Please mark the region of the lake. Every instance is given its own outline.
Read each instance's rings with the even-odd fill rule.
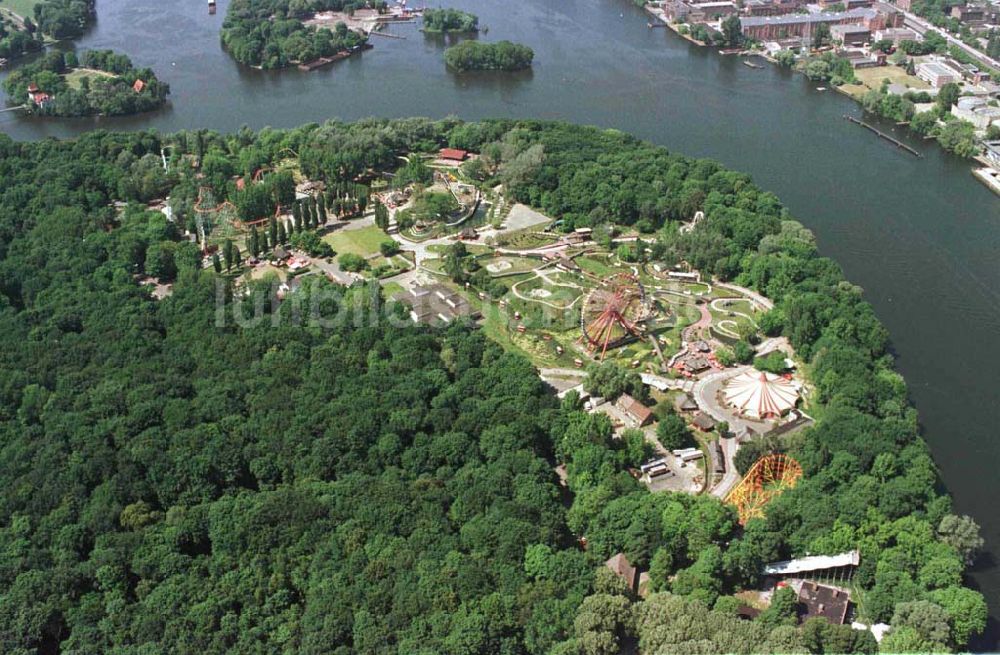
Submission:
[[[758,70],[687,43],[666,29],[648,29],[646,14],[625,0],[538,0],[519,2],[455,0],[450,5],[476,12],[488,30],[482,40],[511,39],[534,47],[537,61],[532,72],[509,75],[455,75],[444,69],[441,38],[425,38],[414,25],[395,25],[389,31],[406,39],[371,38],[376,48],[317,72],[262,72],[240,67],[222,51],[218,34],[228,3],[221,2],[216,16],[208,16],[205,0],[100,0],[98,24],[75,45],[80,48],[114,48],[128,53],[137,64],[151,67],[173,88],[169,107],[159,113],[120,119],[41,120],[0,113],[0,129],[17,139],[70,136],[89,129],[206,128],[224,131],[373,116],[535,117],[615,127],[689,155],[710,157],[753,176],[760,185],[777,193],[797,218],[816,232],[823,253],[839,260],[850,280],[862,286],[892,336],[900,372],[905,376],[943,478],[954,497],[956,510],[976,517],[990,548],[973,571],[974,581],[986,595],[993,614],[988,635],[978,648],[995,650],[1000,599],[1000,515],[993,502],[1000,497],[1000,437],[1000,402],[994,388],[1000,368],[1000,200],[972,177],[968,164],[881,121],[880,127],[913,145],[926,156],[919,160],[843,119],[845,113],[861,115],[858,105],[834,92],[821,92],[801,76],[769,66]]]

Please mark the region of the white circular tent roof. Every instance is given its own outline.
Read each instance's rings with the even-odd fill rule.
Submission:
[[[746,417],[759,419],[780,416],[795,407],[799,396],[797,386],[780,376],[756,370],[747,370],[730,379],[725,386],[725,395],[727,402],[734,406]]]

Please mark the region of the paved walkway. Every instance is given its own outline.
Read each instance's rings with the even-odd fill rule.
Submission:
[[[705,375],[695,382],[693,396],[700,409],[718,422],[728,422],[731,432],[747,428],[759,433],[766,429],[766,424],[745,419],[728,410],[719,402],[718,398],[723,386],[728,379],[752,367],[742,366]],[[722,479],[711,491],[712,495],[723,499],[741,478],[736,468],[734,459],[740,445],[735,437],[719,439],[726,462],[726,471]]]
[[[689,379],[674,379],[665,377],[650,373],[641,373],[640,377],[643,383],[649,386],[653,386],[661,391],[666,391],[667,389],[680,390],[690,393],[694,390],[695,382]]]

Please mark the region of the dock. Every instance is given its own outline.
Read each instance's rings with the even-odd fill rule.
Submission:
[[[972,172],[975,177],[997,195],[1000,195],[1000,172],[991,167],[976,168]]]
[[[924,156],[912,147],[885,133],[873,126],[852,116],[844,114],[844,118],[853,123],[861,126],[871,131],[883,139],[895,145],[899,148],[919,158]]]
[[[368,43],[363,43],[350,50],[343,50],[331,56],[319,58],[309,62],[299,63],[298,68],[304,72],[308,72],[320,69],[333,63],[350,57],[364,50],[370,49],[374,46]]]
[[[743,59],[742,62],[745,65],[753,69],[761,69],[764,67],[760,64],[758,64],[750,61],[746,59]]]

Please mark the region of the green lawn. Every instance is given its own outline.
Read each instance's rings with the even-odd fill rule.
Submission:
[[[600,277],[607,277],[614,273],[620,271],[606,264],[606,259],[586,256],[574,258],[575,262],[584,270]]]
[[[366,257],[378,253],[380,244],[392,239],[379,228],[372,226],[356,229],[343,229],[331,233],[323,237],[323,241],[329,244],[337,254],[351,253]]]
[[[859,84],[844,85],[840,87],[855,98],[859,98],[872,89],[880,89],[884,79],[889,79],[890,83],[902,84],[916,91],[928,89],[929,85],[924,81],[914,76],[908,75],[903,67],[891,65],[882,67],[875,67],[864,69],[859,69],[854,72]]]
[[[397,282],[389,282],[383,285],[383,295],[385,299],[391,298],[405,289]]]
[[[90,69],[74,69],[64,76],[68,86],[72,89],[80,89],[82,78],[92,78],[99,77],[114,78],[116,75],[102,71]]]
[[[40,0],[0,0],[0,7],[9,9],[23,18],[33,18],[34,14],[33,10],[36,5],[39,4]]]
[[[473,255],[480,255],[492,253],[493,249],[485,245],[470,243],[466,243],[465,245],[467,252]],[[451,246],[450,244],[432,244],[427,247],[427,251],[433,253],[442,254],[447,252]]]

